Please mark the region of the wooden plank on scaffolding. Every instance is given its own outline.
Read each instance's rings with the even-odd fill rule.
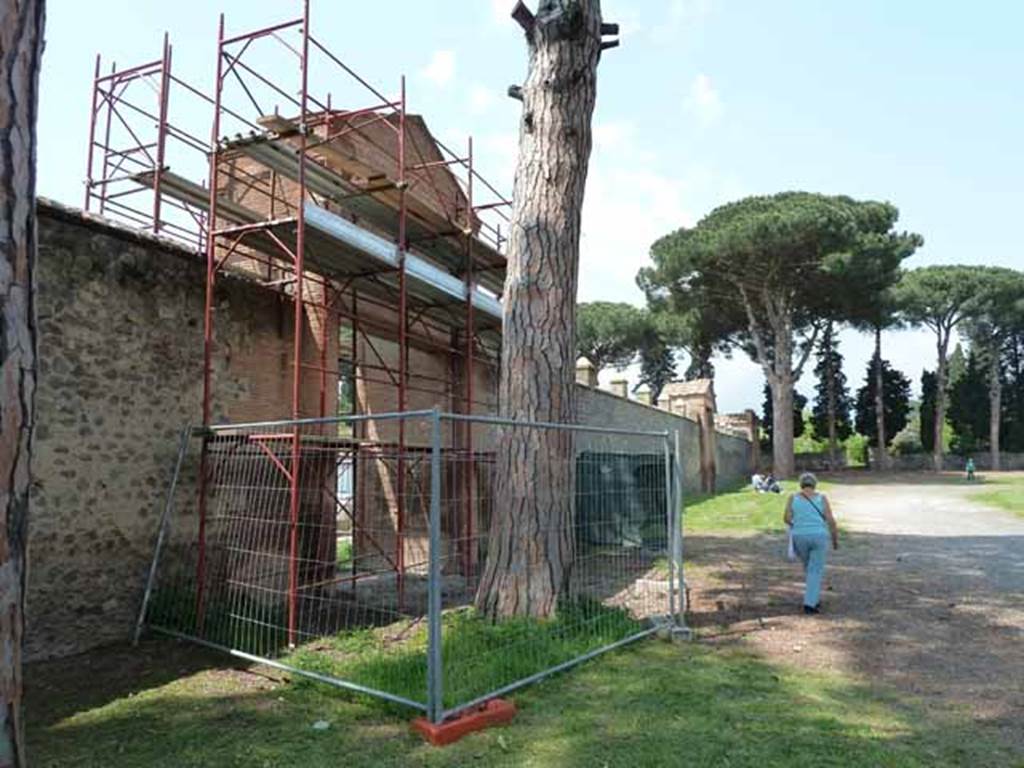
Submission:
[[[161,173],[161,192],[200,210],[208,212],[209,206],[209,190],[201,185],[164,169]],[[261,221],[260,214],[220,194],[217,200],[218,216],[238,224],[250,224]],[[155,174],[152,169],[132,175],[132,179],[142,186],[152,188]]]

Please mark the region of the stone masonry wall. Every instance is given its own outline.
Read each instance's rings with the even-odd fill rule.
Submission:
[[[200,422],[204,287],[204,266],[191,252],[163,241],[129,232],[74,210],[39,201],[39,259],[40,374],[37,395],[38,421],[29,545],[27,659],[64,655],[107,641],[128,638],[138,610],[158,518],[171,473],[182,427]],[[220,277],[216,296],[215,421],[288,417],[291,390],[292,304],[288,299],[240,278]],[[303,393],[303,408],[311,412],[319,405],[319,377],[313,377]],[[318,359],[315,340],[306,329],[307,359]],[[336,386],[330,386],[328,407],[333,409]]]

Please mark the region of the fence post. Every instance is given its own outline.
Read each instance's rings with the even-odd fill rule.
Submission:
[[[156,542],[142,602],[137,620],[133,638],[133,645],[137,645],[143,629],[148,606],[156,576],[160,556],[174,501],[174,496],[185,454],[186,454],[192,430],[191,426],[187,426],[181,433],[178,453],[166,499],[159,524]]]
[[[439,409],[434,408],[431,415],[431,484],[429,518],[429,561],[428,606],[427,715],[429,720],[435,724],[441,722],[443,711],[442,617],[441,549],[441,421]]]
[[[675,571],[678,578],[679,604],[679,612],[674,618],[677,629],[684,637],[689,637],[689,630],[686,626],[685,615],[689,607],[688,603],[684,573],[683,538],[684,511],[683,474],[680,434],[676,429],[674,436],[674,503],[673,515],[675,534],[672,542],[673,558],[676,563]]]
[[[675,623],[677,613],[676,608],[676,581],[675,540],[676,516],[674,512],[675,498],[673,475],[673,465],[671,455],[672,448],[669,432],[665,431],[663,444],[667,533],[666,550],[667,554],[669,594],[668,607],[668,617],[670,625]]]

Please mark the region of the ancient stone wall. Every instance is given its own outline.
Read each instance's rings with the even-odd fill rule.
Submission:
[[[40,373],[37,394],[38,421],[29,550],[27,658],[64,655],[107,641],[128,638],[138,609],[157,524],[183,426],[201,422],[204,265],[189,251],[157,239],[139,235],[51,203],[39,201],[39,259]],[[292,303],[286,298],[240,278],[219,277],[215,310],[218,341],[214,361],[215,421],[235,421],[287,417],[291,408]],[[303,409],[314,413],[320,401],[319,377],[313,376],[303,391]],[[316,338],[306,332],[306,360],[317,361]],[[334,409],[336,384],[327,387],[328,408]]]

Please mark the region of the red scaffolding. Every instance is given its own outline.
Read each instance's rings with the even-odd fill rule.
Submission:
[[[386,96],[328,49],[311,31],[309,0],[302,0],[302,16],[245,33],[226,35],[223,14],[218,29],[214,91],[208,96],[172,75],[169,40],[158,60],[101,76],[98,56],[90,128],[86,207],[196,246],[206,257],[202,421],[208,427],[214,417],[215,290],[219,274],[239,271],[288,297],[293,305],[290,409],[267,417],[327,417],[331,386],[350,371],[354,388],[393,388],[394,411],[408,411],[410,393],[447,394],[445,409],[469,413],[492,404],[473,387],[477,367],[497,368],[504,269],[502,222],[510,202],[475,169],[472,140],[458,153],[433,137],[419,116],[408,114],[404,76],[395,97]],[[301,439],[297,428],[291,437],[289,593],[296,594]],[[473,472],[460,479],[466,511],[460,522],[463,568],[473,571]],[[173,120],[173,90],[198,104],[181,121],[212,112],[209,144]],[[207,451],[203,448],[199,498],[198,610],[201,617],[203,598]],[[445,356],[454,362],[445,378],[410,369],[410,348]],[[391,558],[400,590],[404,562],[405,492],[397,488],[396,548]],[[194,180],[167,161],[172,147],[177,154],[204,153],[206,177]],[[472,429],[465,423],[453,437],[449,449],[474,459]],[[320,359],[311,363],[303,348],[307,317],[316,319]],[[404,483],[408,438],[404,421],[397,421],[398,484]],[[319,386],[318,406],[311,409],[302,396],[311,379]],[[361,522],[357,504],[339,506],[351,517],[354,532]],[[398,345],[394,357],[376,348],[382,338]],[[287,618],[291,638],[296,628],[294,597]],[[360,421],[353,443],[371,443]],[[148,204],[130,204],[132,196],[148,195]],[[154,93],[137,94],[139,83],[146,83]],[[313,80],[336,93],[314,91]],[[455,367],[463,379],[457,394]],[[340,347],[331,360],[332,343]]]

